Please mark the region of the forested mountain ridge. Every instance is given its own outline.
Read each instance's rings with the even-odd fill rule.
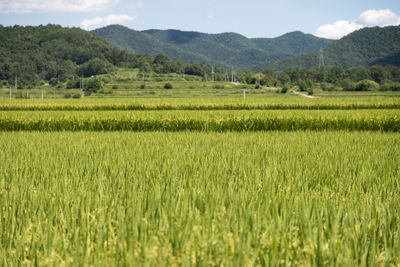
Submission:
[[[31,81],[50,78],[67,76],[78,73],[78,68],[88,67],[88,62],[101,62],[100,65],[105,68],[112,67],[111,63],[114,55],[118,52],[104,39],[92,33],[76,28],[66,28],[56,25],[39,26],[37,27],[29,26],[25,27],[21,26],[6,27],[0,26],[0,80],[9,81],[17,77],[21,80]]]
[[[187,52],[172,45],[167,44],[160,41],[156,39],[145,33],[139,31],[135,31],[119,25],[113,25],[101,29],[95,30],[93,32],[107,40],[111,44],[118,49],[125,50],[132,53],[155,55],[159,54],[163,54],[167,56],[172,59],[178,59],[180,58],[187,62],[192,61],[198,62],[201,61],[207,61],[206,57],[202,55],[191,52]]]
[[[161,54],[154,55],[130,53],[125,50],[119,50],[115,48],[103,38],[93,33],[77,28],[67,28],[56,25],[36,26],[11,26],[5,27],[0,25],[0,87],[12,85],[18,80],[18,87],[23,88],[49,82],[53,85],[62,84],[68,88],[76,88],[79,84],[79,80],[82,76],[89,77],[114,72],[118,67],[137,68],[141,72],[171,73],[195,75],[203,77],[206,72],[209,76],[212,68],[209,64],[192,63],[185,63],[181,60],[174,61]],[[224,77],[223,69],[215,68],[215,77]],[[201,55],[198,60],[202,60]]]
[[[157,30],[135,31],[120,25],[111,25],[93,31],[103,37],[118,48],[137,53],[148,53],[153,55],[158,53],[162,53],[173,59],[181,58],[185,61],[206,62],[214,64],[223,68],[228,68],[232,67],[242,69],[250,67],[265,61],[277,61],[300,53],[313,51],[321,47],[325,47],[333,41],[298,32],[289,33],[276,38],[258,38],[250,39],[236,33],[206,34],[206,33],[182,31],[178,30]]]
[[[324,57],[325,65],[330,66],[338,66],[343,68],[356,67],[368,67],[376,64],[383,65],[389,65],[400,66],[400,26],[389,26],[382,28],[378,27],[370,28],[365,28],[354,32],[331,44],[324,49]],[[278,62],[273,62],[269,61],[252,68],[256,70],[262,70],[268,67],[272,67],[276,70],[282,70],[295,67],[305,68],[318,66],[320,54],[319,51],[317,51],[291,57]]]

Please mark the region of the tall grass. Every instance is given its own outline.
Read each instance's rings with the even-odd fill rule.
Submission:
[[[133,265],[346,265],[400,265],[400,253],[400,138],[399,134],[334,132],[209,133],[74,133],[2,132],[0,138],[0,265],[96,265],[110,266]]]
[[[335,130],[360,131],[375,131],[396,132],[400,132],[400,117],[394,116],[392,117],[362,118],[334,118],[297,117],[235,118],[218,119],[202,118],[177,118],[167,119],[135,118],[131,119],[127,118],[89,118],[85,119],[77,118],[39,119],[0,119],[0,131],[133,131],[137,132],[144,131],[212,131],[216,132],[237,131],[284,131],[312,130],[316,131]]]
[[[400,109],[400,101],[398,97],[357,97],[335,98],[326,98],[306,99],[293,96],[270,94],[253,96],[255,95],[249,95],[244,101],[241,95],[236,97],[230,96],[215,96],[211,95],[207,97],[201,96],[188,96],[180,97],[179,93],[173,93],[171,96],[163,97],[158,96],[149,98],[147,97],[122,99],[114,98],[104,98],[100,99],[92,98],[87,98],[76,100],[51,99],[39,100],[8,100],[0,99],[0,111],[30,110],[34,111],[43,110],[63,110],[67,111],[90,110],[258,110],[265,110],[272,109],[279,110],[294,109],[325,110],[340,109],[344,110],[361,109]]]

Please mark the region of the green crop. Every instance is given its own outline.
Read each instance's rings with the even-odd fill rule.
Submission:
[[[323,110],[341,109],[345,110],[362,109],[400,109],[400,101],[395,97],[364,97],[328,98],[305,99],[293,96],[280,96],[276,94],[258,95],[250,95],[245,100],[240,97],[218,97],[214,96],[206,97],[179,97],[179,94],[174,94],[174,96],[154,98],[113,98],[106,98],[102,99],[90,98],[86,98],[77,100],[65,99],[37,100],[39,99],[25,100],[0,100],[0,111],[15,110],[63,110],[68,111],[89,110],[258,110],[264,110],[273,109],[277,110],[296,109]]]
[[[387,131],[396,132],[400,131],[400,112],[396,110],[341,111],[312,111],[297,110],[293,111],[164,111],[141,111],[133,112],[111,111],[74,112],[60,111],[24,112],[12,111],[0,113],[0,131],[7,131],[214,131],[218,132],[231,131],[263,131],[280,130],[285,131],[308,130],[320,130],[377,131]]]
[[[396,266],[400,264],[400,135],[396,133],[364,132],[307,132],[232,133],[122,133],[118,132],[106,133],[81,132],[77,133],[1,132],[0,138],[0,265],[72,265],[76,266],[199,265],[251,266],[260,265]]]

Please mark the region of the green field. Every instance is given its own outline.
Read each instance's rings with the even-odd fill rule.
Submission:
[[[140,97],[120,98],[104,98],[88,97],[81,99],[16,99],[10,100],[5,98],[0,100],[0,110],[99,110],[191,110],[238,110],[261,109],[310,109],[314,110],[323,109],[347,109],[400,109],[400,94],[396,95],[389,94],[377,96],[364,96],[361,94],[351,96],[337,97],[321,97],[311,99],[288,94],[267,93],[263,94],[248,94],[244,100],[242,90],[238,90],[242,94],[230,94],[226,96],[216,96],[212,93],[205,93],[201,96],[195,96],[188,90],[181,90],[181,93],[174,93],[170,96],[157,95],[153,96],[144,95]]]
[[[181,94],[146,96],[124,98],[42,99],[0,99],[0,265],[79,266],[192,266],[273,266],[277,265],[358,266],[398,266],[400,261],[400,99],[396,94],[368,95],[356,94],[338,97],[322,96],[314,99],[273,93],[249,94],[245,99],[239,93],[226,96],[216,96],[198,88],[202,95],[195,97],[188,89]]]
[[[242,133],[213,134],[209,133],[21,133],[0,133],[0,178],[1,227],[0,260],[2,264],[47,265],[121,265],[125,264],[166,265],[278,265],[399,265],[400,197],[400,135],[394,134],[348,132]]]

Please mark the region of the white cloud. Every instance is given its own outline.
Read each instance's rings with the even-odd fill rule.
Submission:
[[[128,8],[133,9],[140,9],[144,7],[144,2],[142,1],[138,1],[140,2],[134,3],[129,5]]]
[[[214,19],[217,17],[213,14],[208,14],[207,17],[209,19]]]
[[[338,39],[356,30],[363,28],[365,26],[356,23],[342,20],[341,20],[331,24],[327,24],[320,27],[319,27],[315,33],[316,36],[325,38],[334,39]]]
[[[359,16],[358,21],[362,23],[367,25],[380,26],[385,26],[396,25],[400,24],[400,17],[389,9],[385,9],[383,10],[368,10],[364,12]]]
[[[92,19],[86,19],[81,22],[80,25],[81,28],[87,30],[91,30],[113,24],[124,24],[124,23],[132,21],[136,19],[136,17],[123,14],[119,15],[111,14],[106,17],[96,17]]]
[[[363,12],[359,17],[359,18],[351,21],[343,20],[339,20],[331,24],[327,24],[320,27],[317,30],[314,34],[319,37],[334,39],[339,39],[348,34],[359,29],[370,26],[381,26],[381,27],[400,24],[400,17],[389,9],[382,10],[368,10]]]
[[[105,10],[110,6],[118,4],[119,0],[0,0],[0,13],[16,13],[20,14],[33,13],[51,13],[80,12],[84,13],[95,12]]]

